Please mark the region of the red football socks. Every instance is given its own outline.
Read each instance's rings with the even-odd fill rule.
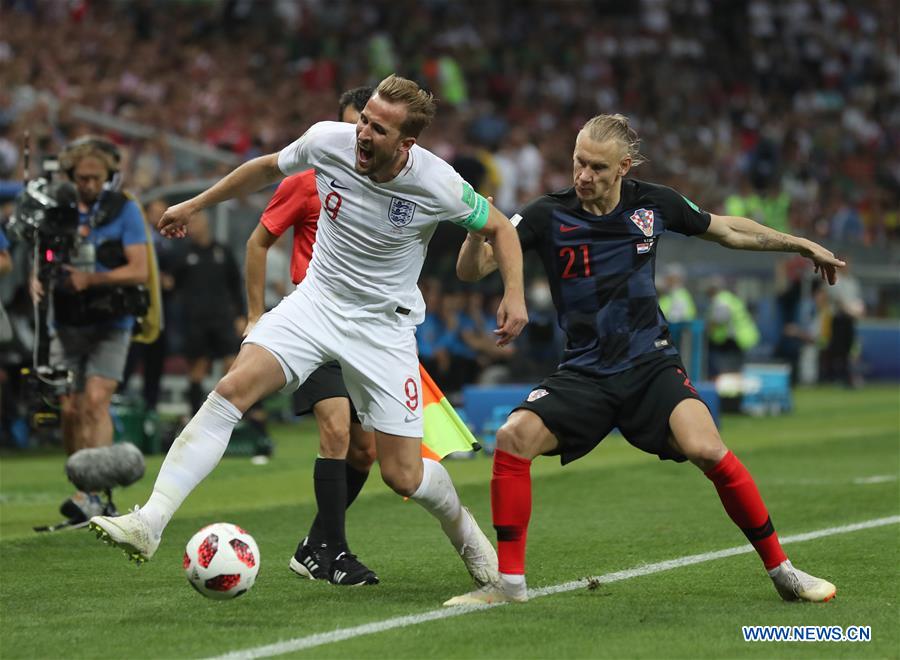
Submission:
[[[499,567],[500,573],[524,575],[527,531],[530,518],[532,502],[530,469],[531,461],[497,449],[494,455],[491,485],[491,495],[493,522],[497,534]]]
[[[715,467],[705,474],[713,482],[726,511],[735,524],[741,529],[760,556],[767,570],[773,569],[787,559],[779,542],[767,510],[750,473],[730,450]]]

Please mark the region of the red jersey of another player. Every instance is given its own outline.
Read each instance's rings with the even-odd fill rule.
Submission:
[[[312,256],[320,210],[320,202],[316,186],[315,171],[311,169],[285,178],[279,185],[261,216],[260,223],[273,235],[280,236],[292,225],[294,230],[290,269],[292,282],[297,285],[304,278]]]

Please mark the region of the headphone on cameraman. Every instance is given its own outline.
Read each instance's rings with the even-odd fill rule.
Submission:
[[[121,154],[118,148],[111,140],[95,135],[87,135],[76,139],[65,145],[59,155],[60,166],[65,172],[70,180],[74,181],[74,175],[76,164],[74,157],[79,150],[92,149],[100,152],[105,156],[104,163],[108,170],[108,176],[103,188],[107,190],[118,191],[121,186],[121,174],[120,170]]]

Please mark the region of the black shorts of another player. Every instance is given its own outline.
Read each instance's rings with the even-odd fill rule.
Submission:
[[[189,359],[207,358],[213,360],[220,359],[224,357],[237,355],[240,348],[240,340],[236,332],[233,319],[227,318],[217,319],[213,318],[199,319],[190,319],[185,322],[184,341],[184,355]]]
[[[331,398],[350,398],[342,377],[342,372],[339,362],[334,361],[323,364],[306,379],[294,393],[294,410],[296,415],[304,415],[312,412],[314,405],[320,401]],[[353,402],[350,401],[350,411],[351,423],[360,423]]]
[[[696,399],[702,401],[687,376],[681,360],[676,355],[652,359],[622,372],[608,376],[593,376],[567,369],[559,370],[541,382],[537,388],[516,408],[535,412],[559,441],[559,447],[546,455],[560,455],[563,465],[590,453],[613,429],[618,428],[629,443],[643,451],[657,456],[662,460],[686,461],[685,457],[669,446],[669,417],[676,406],[685,399]]]

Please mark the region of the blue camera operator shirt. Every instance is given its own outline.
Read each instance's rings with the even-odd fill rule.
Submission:
[[[94,246],[95,255],[99,253],[100,246],[108,241],[121,241],[123,248],[137,244],[146,244],[146,235],[142,211],[135,201],[128,199],[114,218],[105,224],[92,228],[85,239]],[[132,328],[135,320],[134,316],[123,316],[105,325],[127,330]],[[94,209],[89,213],[79,213],[79,225],[88,225]],[[107,272],[112,269],[95,260],[95,272]]]
[[[0,228],[0,251],[8,251],[10,244],[2,228]]]

